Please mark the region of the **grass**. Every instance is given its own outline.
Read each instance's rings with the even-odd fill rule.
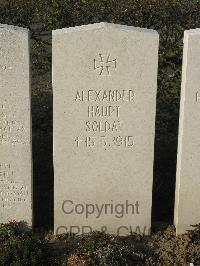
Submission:
[[[71,235],[65,234],[56,236],[50,231],[46,233],[44,232],[38,234],[30,231],[26,232],[21,230],[21,224],[14,221],[7,224],[0,224],[0,266],[17,265],[23,266],[28,265],[49,265],[86,266],[109,266],[156,265],[160,266],[167,265],[189,265],[189,263],[200,263],[200,225],[195,225],[193,230],[189,231],[185,234],[177,236],[175,234],[175,229],[172,225],[164,231],[150,236],[142,236],[134,234],[125,237],[112,235],[101,232],[94,232],[82,235]]]

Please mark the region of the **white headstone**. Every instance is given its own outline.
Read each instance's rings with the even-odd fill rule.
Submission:
[[[183,233],[188,229],[192,229],[191,225],[194,225],[200,222],[200,204],[199,206],[200,198],[200,29],[185,31],[184,40],[183,65],[180,114],[179,127],[179,136],[177,165],[176,186],[175,218],[175,224],[178,234]]]
[[[83,233],[92,230],[104,230],[110,233],[127,235],[130,231],[148,235],[151,224],[151,215],[152,193],[155,121],[157,78],[158,46],[159,39],[156,31],[105,23],[89,25],[53,31],[53,80],[54,102],[54,160],[55,182],[55,234],[64,233],[62,232]]]
[[[30,105],[30,75],[29,52],[29,34],[27,29],[0,24],[0,223],[5,223],[13,220],[20,221],[24,221],[29,227],[32,223],[32,171],[31,154]]]

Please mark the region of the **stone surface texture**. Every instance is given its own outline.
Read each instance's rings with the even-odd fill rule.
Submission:
[[[28,226],[32,226],[32,171],[31,148],[31,122],[30,99],[30,73],[29,50],[29,33],[27,29],[0,24],[0,223],[5,223],[13,220],[20,221],[24,221]]]
[[[180,109],[179,132],[178,148],[177,165],[176,186],[175,215],[174,222],[177,230],[177,234],[184,233],[187,229],[192,229],[191,225],[194,225],[200,222],[200,143],[200,29],[192,30],[185,31],[184,38],[183,64],[182,75],[181,102]]]
[[[126,235],[131,231],[140,233],[149,234],[151,223],[151,215],[154,149],[155,119],[157,80],[158,48],[159,38],[156,31],[106,23],[99,23],[90,25],[58,30],[53,31],[53,82],[54,104],[54,160],[55,182],[55,203],[54,207],[55,233],[69,232],[82,233],[92,230],[104,230],[110,233]]]

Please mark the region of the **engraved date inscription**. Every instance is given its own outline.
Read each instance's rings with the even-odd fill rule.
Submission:
[[[83,147],[89,148],[98,147],[104,148],[115,147],[122,147],[129,148],[134,147],[135,143],[134,142],[133,136],[108,136],[102,135],[99,137],[90,136],[82,137],[76,137],[75,139],[76,147],[78,148],[82,146]]]
[[[2,102],[4,103],[0,104],[0,145],[5,145],[12,144],[10,145],[22,144],[26,144],[27,142],[27,138],[25,130],[25,128],[21,122],[16,119],[13,113],[12,109],[10,109],[10,108],[6,102]]]
[[[6,181],[0,181],[0,208],[7,209],[11,208],[19,204],[22,204],[27,202],[29,193],[28,187],[25,185],[12,181],[4,180]]]

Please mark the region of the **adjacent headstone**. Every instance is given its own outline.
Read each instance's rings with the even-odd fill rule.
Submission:
[[[200,29],[185,31],[184,40],[183,65],[182,78],[181,101],[180,111],[179,132],[177,167],[176,184],[175,218],[175,225],[177,230],[177,234],[183,233],[188,229],[192,229],[191,225],[194,225],[200,222],[200,204],[199,206],[200,198]]]
[[[158,46],[159,39],[156,31],[105,23],[89,25],[53,31],[53,80],[54,102],[54,159],[55,181],[55,234],[70,232],[75,233],[82,233],[97,230],[123,235],[133,232],[144,234],[149,234],[151,223],[152,187],[153,175],[154,142],[157,78]]]
[[[25,222],[29,227],[32,223],[32,193],[31,189],[32,185],[31,140],[31,136],[30,123],[31,119],[30,114],[30,80],[29,47],[29,35],[28,30],[22,28],[0,24],[0,223],[6,223],[14,220],[20,222]]]

